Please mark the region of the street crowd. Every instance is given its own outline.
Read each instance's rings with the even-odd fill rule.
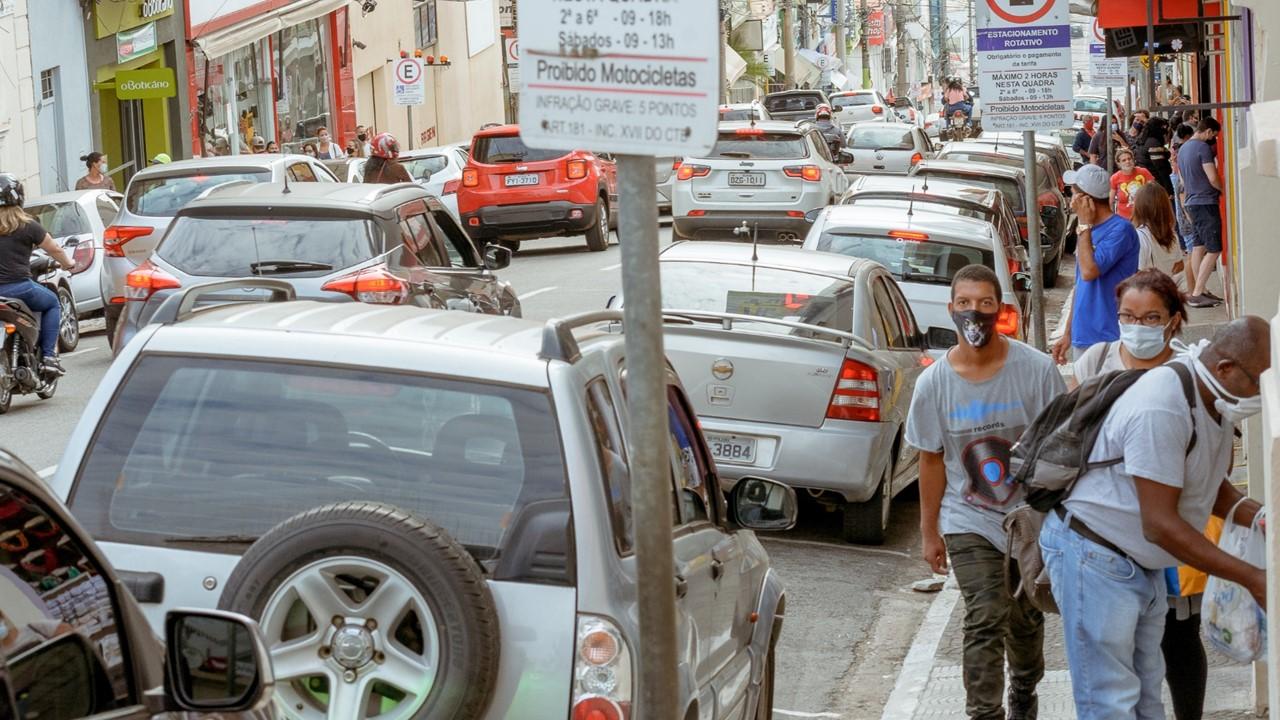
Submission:
[[[1127,384],[1084,439],[1075,475],[1044,515],[1037,545],[1061,622],[1077,715],[1081,720],[1164,719],[1161,684],[1167,682],[1177,720],[1201,718],[1206,694],[1207,660],[1201,637],[1201,605],[1208,575],[1239,584],[1264,608],[1265,572],[1217,547],[1223,517],[1248,527],[1262,509],[1229,483],[1237,425],[1260,410],[1260,375],[1271,365],[1268,322],[1249,315],[1218,328],[1214,338],[1188,346],[1179,339],[1188,321],[1187,306],[1208,307],[1222,302],[1206,286],[1223,246],[1218,201],[1222,186],[1212,146],[1220,129],[1216,120],[1189,112],[1168,120],[1137,111],[1127,132],[1111,117],[1096,131],[1088,119],[1075,144],[1087,163],[1065,176],[1079,222],[1075,284],[1062,338],[1048,355],[995,331],[1001,298],[998,276],[985,266],[971,265],[953,276],[950,308],[960,343],[921,375],[909,416],[906,441],[920,450],[921,523],[924,558],[938,574],[953,570],[964,602],[963,676],[968,716],[976,720],[1036,718],[1038,709],[1037,685],[1044,675],[1044,615],[1025,583],[1007,582],[1012,551],[1005,517],[1024,504],[1026,485],[1014,481],[1017,446],[1037,441],[1037,418],[1064,397],[1081,402]],[[1113,137],[1115,173],[1106,170],[1107,133]],[[1071,391],[1057,365],[1072,362]]]

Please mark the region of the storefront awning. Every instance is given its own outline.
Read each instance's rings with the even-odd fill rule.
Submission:
[[[731,85],[744,75],[747,68],[747,62],[731,47],[726,43],[724,47],[725,57],[725,73],[728,84]]]
[[[1148,16],[1146,0],[1098,0],[1097,18],[1099,27],[1106,29],[1143,26],[1147,24]],[[1151,20],[1155,24],[1182,22],[1197,19],[1200,15],[1197,0],[1153,0],[1152,4],[1153,12]]]
[[[209,58],[216,58],[269,36],[286,28],[323,16],[348,4],[349,0],[297,0],[287,5],[261,14],[234,25],[198,37],[193,40]]]

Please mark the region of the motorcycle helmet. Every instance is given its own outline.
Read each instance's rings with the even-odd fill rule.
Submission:
[[[8,173],[0,173],[0,207],[23,207],[25,200],[25,192],[22,184],[15,175]]]
[[[832,110],[830,106],[826,104],[820,104],[816,109],[815,113],[816,119],[830,119],[832,116]]]
[[[385,159],[392,159],[398,157],[400,150],[398,142],[390,133],[383,132],[374,137],[372,144],[372,156]]]

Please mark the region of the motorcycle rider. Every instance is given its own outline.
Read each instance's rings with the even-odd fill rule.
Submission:
[[[826,104],[820,104],[816,109],[815,114],[816,120],[815,125],[827,143],[833,158],[837,157],[839,151],[845,147],[845,137],[841,126],[832,120],[832,108]]]
[[[946,105],[945,116],[950,119],[957,110],[964,112],[967,122],[972,113],[972,104],[969,100],[969,96],[964,86],[958,78],[953,78],[949,83],[944,95],[944,100]]]
[[[31,310],[39,315],[40,323],[39,341],[42,358],[40,369],[44,374],[59,376],[65,373],[57,355],[57,345],[61,316],[61,308],[56,294],[35,282],[31,277],[30,257],[34,248],[39,247],[65,268],[74,266],[71,259],[44,228],[23,210],[25,195],[23,187],[15,175],[0,172],[0,296],[21,300]]]
[[[372,143],[372,156],[366,161],[363,178],[364,183],[388,183],[413,182],[407,170],[397,160],[400,150],[399,142],[389,133],[383,132],[374,137]]]

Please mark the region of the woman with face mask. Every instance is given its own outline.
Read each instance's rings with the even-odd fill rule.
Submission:
[[[1128,278],[1117,287],[1118,315],[1121,339],[1117,342],[1098,343],[1087,349],[1074,363],[1074,380],[1077,385],[1091,378],[1114,370],[1149,369],[1162,364],[1173,356],[1174,351],[1170,344],[1179,334],[1188,317],[1182,294],[1172,277],[1157,269],[1145,269]]]
[[[75,190],[102,189],[116,192],[116,187],[112,178],[106,174],[107,164],[107,158],[103,153],[95,151],[80,157],[81,161],[85,162],[87,169],[87,174],[79,179],[75,186]]]

